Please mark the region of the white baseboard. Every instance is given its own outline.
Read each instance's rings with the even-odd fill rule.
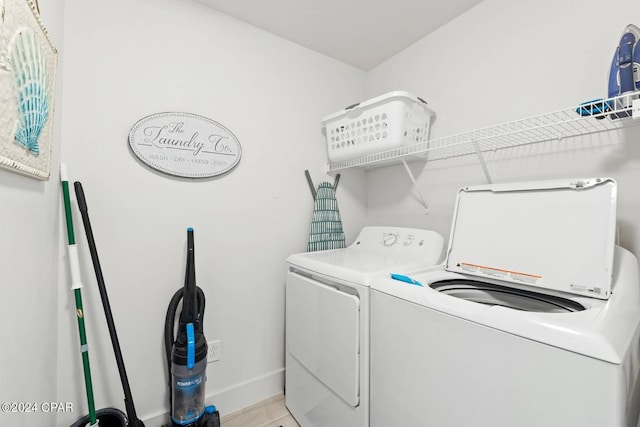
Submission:
[[[215,405],[219,412],[221,417],[231,414],[272,397],[275,395],[282,394],[284,389],[284,367],[276,370],[243,382],[237,383],[222,389],[209,391],[206,392],[205,400],[207,405]],[[165,412],[148,418],[143,420],[146,426],[153,427],[159,427],[168,423],[170,418],[169,414]]]

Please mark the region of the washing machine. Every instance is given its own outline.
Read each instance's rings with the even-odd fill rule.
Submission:
[[[372,279],[399,269],[411,272],[443,261],[444,238],[436,232],[419,229],[371,226],[363,228],[354,243],[343,249],[339,249],[290,255],[287,260],[286,295],[286,341],[285,404],[301,427],[369,427],[369,289]]]
[[[411,275],[410,280],[376,279],[371,288],[371,427],[636,427],[640,400],[638,374],[640,367],[640,285],[637,259],[632,253],[616,245],[616,181],[605,178],[468,187],[458,192],[445,263]]]

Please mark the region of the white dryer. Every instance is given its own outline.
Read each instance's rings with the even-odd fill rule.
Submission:
[[[286,405],[301,427],[369,427],[369,287],[373,278],[396,270],[413,271],[442,262],[444,238],[433,231],[395,227],[364,227],[354,243],[347,248],[290,255],[287,261],[288,267],[286,282],[286,354],[285,399]]]
[[[640,366],[640,283],[636,256],[615,245],[616,183],[612,179],[596,178],[565,181],[467,187],[458,193],[446,260],[442,265],[411,275],[414,285],[386,278],[374,281],[371,292],[371,427],[636,427],[640,400],[638,373]]]

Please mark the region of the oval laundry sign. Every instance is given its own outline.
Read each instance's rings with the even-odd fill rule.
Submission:
[[[189,113],[175,112],[167,112],[150,115],[140,120],[132,127],[129,136],[129,145],[137,157],[148,166],[159,171],[176,176],[192,178],[209,178],[229,172],[239,163],[241,156],[241,145],[233,133],[221,124],[205,117]]]

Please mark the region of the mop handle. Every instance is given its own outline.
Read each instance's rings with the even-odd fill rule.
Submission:
[[[123,389],[125,408],[127,415],[129,427],[144,427],[144,424],[137,416],[128,378],[121,349],[119,342],[105,283],[89,216],[85,194],[81,183],[76,181],[74,185],[78,206],[82,219],[94,269],[106,320]]]
[[[67,170],[65,164],[61,164],[60,169],[60,173],[64,203],[67,230],[68,244],[68,253],[72,285],[74,291],[76,311],[81,348],[86,391],[88,403],[90,425],[95,425],[97,420],[92,385],[88,348],[86,337],[82,299],[81,291],[82,285],[80,278],[80,273],[78,255],[75,239],[69,190]]]

